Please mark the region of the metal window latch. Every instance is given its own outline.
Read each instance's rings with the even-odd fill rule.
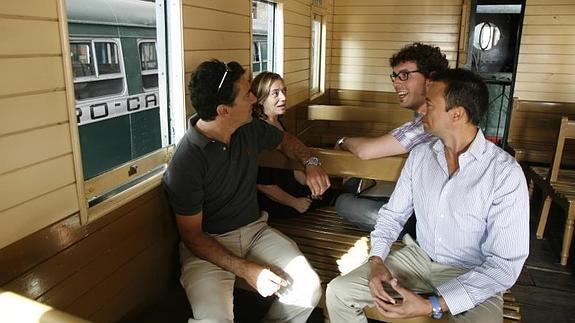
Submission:
[[[128,172],[128,175],[131,176],[137,173],[138,166],[136,165],[131,165]]]

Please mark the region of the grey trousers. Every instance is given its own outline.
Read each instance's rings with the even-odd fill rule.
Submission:
[[[390,253],[385,261],[387,267],[400,284],[415,292],[434,293],[435,287],[455,278],[468,271],[468,269],[449,266],[432,262],[425,252],[416,244],[410,236],[406,235],[404,239],[406,246],[399,250]],[[367,306],[375,306],[368,284],[370,269],[370,264],[366,263],[344,276],[340,276],[332,280],[328,285],[326,293],[326,304],[331,323],[340,323],[367,322],[363,309]],[[449,315],[449,321],[454,322],[470,322],[501,323],[503,319],[503,299],[499,293],[473,308],[455,316]],[[390,295],[398,294],[391,288]]]
[[[276,230],[267,225],[267,215],[263,215],[260,219],[248,225],[233,231],[212,236],[218,241],[236,255],[243,258],[283,270],[289,276],[290,286],[278,290],[277,297],[264,319],[265,322],[305,322],[311,313],[321,297],[321,287],[319,278],[294,242]],[[193,311],[193,318],[188,319],[189,323],[233,322],[233,290],[236,276],[211,263],[201,259],[192,254],[184,245],[180,243],[180,255],[182,266],[180,281],[186,292]]]

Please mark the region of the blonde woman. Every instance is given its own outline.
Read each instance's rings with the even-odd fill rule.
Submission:
[[[292,217],[305,212],[309,209],[329,204],[331,200],[331,191],[325,192],[322,199],[311,199],[309,187],[305,186],[305,174],[300,171],[260,167],[258,173],[258,180],[257,184],[259,205],[261,210],[267,211],[271,217]],[[252,81],[251,89],[258,101],[254,104],[254,116],[261,119],[283,131],[286,130],[280,118],[287,112],[287,88],[281,76],[271,72],[262,72]]]

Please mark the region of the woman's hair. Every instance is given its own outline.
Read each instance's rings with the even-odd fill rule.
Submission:
[[[283,82],[283,78],[279,74],[271,72],[260,72],[254,79],[251,84],[251,92],[256,96],[257,100],[253,107],[253,116],[262,119],[268,119],[264,112],[263,103],[268,97],[270,94],[270,90],[273,83],[277,80],[279,80]]]

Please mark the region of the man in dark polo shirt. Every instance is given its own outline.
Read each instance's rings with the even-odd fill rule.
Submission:
[[[244,70],[237,62],[225,63],[215,60],[202,63],[193,74],[190,83],[190,97],[198,115],[190,120],[190,127],[180,142],[164,176],[164,185],[175,213],[181,238],[180,255],[182,266],[181,283],[185,289],[193,311],[193,317],[187,322],[233,322],[233,288],[236,276],[243,278],[263,296],[278,295],[263,321],[272,322],[305,322],[321,296],[320,280],[294,242],[266,224],[267,215],[260,213],[257,203],[256,186],[258,152],[279,148],[289,157],[299,161],[305,165],[307,183],[313,196],[320,196],[329,186],[329,179],[320,166],[319,160],[296,138],[252,117],[252,105],[256,100],[250,89]]]

